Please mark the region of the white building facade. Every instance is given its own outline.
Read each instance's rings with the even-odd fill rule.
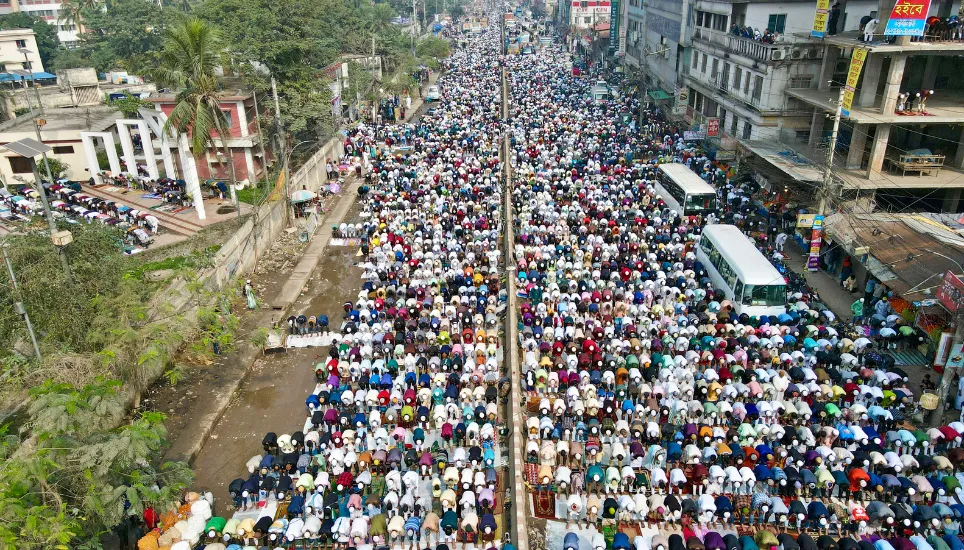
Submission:
[[[74,24],[61,24],[61,13],[62,2],[58,0],[0,0],[0,15],[12,13],[23,12],[42,19],[57,29],[57,34],[61,44],[68,48],[73,48],[78,42],[78,27]]]
[[[677,112],[694,124],[704,124],[711,119],[717,119],[721,137],[726,136],[743,141],[771,142],[775,140],[808,143],[811,124],[811,109],[801,101],[788,95],[788,90],[817,88],[824,51],[810,40],[809,35],[816,8],[816,1],[746,1],[692,0],[692,26],[690,30],[690,50],[680,71],[682,77],[679,87],[685,90],[686,106],[678,106]],[[838,31],[856,29],[862,16],[876,13],[876,0],[849,0],[838,23]],[[751,28],[753,33],[768,31],[777,34],[777,39],[770,43],[738,34],[734,26]]]

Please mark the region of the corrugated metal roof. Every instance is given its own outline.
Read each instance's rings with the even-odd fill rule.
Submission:
[[[928,287],[930,283],[949,270],[959,274],[964,263],[964,240],[958,232],[934,220],[922,216],[898,214],[859,214],[840,213],[829,216],[825,221],[825,231],[836,242],[851,252],[857,247],[863,246],[870,247],[869,257],[865,264],[872,273],[894,290],[902,294],[912,290],[917,291]]]

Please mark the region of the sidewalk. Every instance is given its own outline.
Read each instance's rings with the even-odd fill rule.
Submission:
[[[808,284],[819,296],[822,302],[827,305],[840,320],[851,321],[853,316],[850,308],[854,301],[862,296],[861,292],[850,293],[838,282],[836,278],[824,271],[810,272],[806,267],[809,251],[802,250],[794,240],[788,239],[785,248],[785,253],[790,257],[784,261],[788,267],[795,272],[804,276]]]
[[[364,180],[352,177],[350,183],[343,189],[342,194],[334,208],[319,222],[320,226],[302,255],[300,260],[291,273],[288,280],[275,296],[267,302],[272,309],[285,311],[296,300],[302,292],[308,279],[324,255],[333,233],[332,227],[342,223],[355,201],[358,189]]]

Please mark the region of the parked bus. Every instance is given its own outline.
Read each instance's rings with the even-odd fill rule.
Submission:
[[[669,207],[684,216],[703,215],[717,209],[717,195],[715,189],[704,181],[685,165],[677,163],[659,164],[657,174],[656,191]]]
[[[769,261],[736,226],[719,224],[706,225],[702,233],[696,255],[715,287],[723,291],[738,313],[745,313],[751,316],[770,315],[778,315],[786,312],[786,288],[785,279]]]

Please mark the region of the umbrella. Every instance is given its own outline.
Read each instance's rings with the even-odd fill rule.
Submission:
[[[329,184],[329,188],[330,192],[336,194],[340,192],[341,188],[340,184],[336,182],[333,182]]]
[[[314,199],[317,195],[311,191],[305,190],[299,190],[292,193],[291,198],[291,203],[297,203],[306,202]]]

